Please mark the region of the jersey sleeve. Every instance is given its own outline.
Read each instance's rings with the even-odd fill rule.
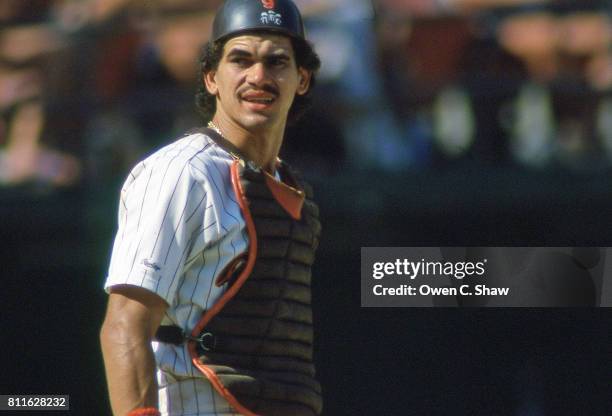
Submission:
[[[172,160],[160,162],[146,160],[135,167],[122,187],[119,209],[118,228],[113,247],[109,270],[104,289],[108,292],[112,286],[123,284],[139,286],[156,293],[170,305],[174,302],[188,256],[193,243],[192,237],[205,221],[207,196],[204,184],[194,178],[189,161]]]

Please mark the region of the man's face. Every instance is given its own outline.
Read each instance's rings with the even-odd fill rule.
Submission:
[[[264,33],[244,35],[229,39],[224,46],[223,54],[217,69],[204,75],[204,81],[209,92],[217,97],[216,117],[221,117],[236,124],[245,129],[253,131],[274,126],[283,126],[296,94],[305,94],[308,90],[311,74],[307,70],[297,67],[290,39],[284,36]]]

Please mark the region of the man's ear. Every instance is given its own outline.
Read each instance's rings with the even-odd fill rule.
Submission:
[[[312,74],[312,72],[302,67],[299,67],[298,70],[299,83],[296,92],[296,94],[300,95],[304,95],[308,92],[310,85]]]
[[[215,78],[216,74],[216,72],[214,71],[210,71],[204,74],[203,75],[203,81],[207,91],[212,95],[217,95],[218,89]]]

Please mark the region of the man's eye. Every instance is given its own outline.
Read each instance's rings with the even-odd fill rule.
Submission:
[[[285,65],[286,61],[285,59],[281,58],[269,58],[268,61],[268,65],[275,67],[277,67]]]
[[[249,62],[247,59],[243,58],[234,58],[231,62],[237,65],[242,66],[248,66]]]

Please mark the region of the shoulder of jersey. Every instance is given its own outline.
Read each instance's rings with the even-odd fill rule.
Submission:
[[[159,149],[136,165],[132,170],[124,184],[124,188],[129,187],[138,177],[142,177],[145,172],[158,173],[166,171],[170,166],[174,169],[181,169],[188,164],[194,179],[198,181],[205,180],[213,164],[228,163],[231,161],[231,156],[223,150],[211,139],[206,135],[201,132],[189,133],[173,142]]]
[[[201,133],[198,132],[187,134],[158,150],[146,159],[144,161],[155,161],[155,163],[164,163],[168,161],[189,161],[196,157],[205,153],[210,149],[213,143],[208,137]]]
[[[170,163],[176,167],[185,164],[194,165],[201,170],[205,170],[213,159],[232,159],[229,155],[215,144],[209,137],[200,132],[190,133],[159,149],[139,163],[141,169],[157,169]],[[133,170],[137,170],[138,166]]]

